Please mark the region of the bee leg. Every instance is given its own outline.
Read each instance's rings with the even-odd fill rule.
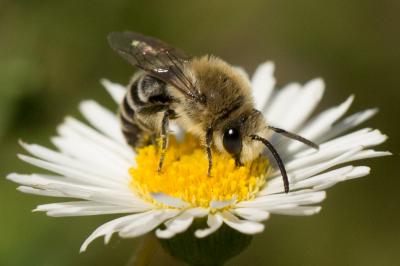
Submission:
[[[158,173],[160,173],[162,169],[163,164],[165,157],[166,151],[168,144],[168,136],[169,122],[170,110],[166,110],[168,111],[165,111],[163,116],[161,128],[161,136],[162,142],[160,158],[158,168]]]
[[[206,142],[205,140],[206,146],[206,150],[208,158],[208,174],[209,178],[211,176],[212,162],[212,154],[211,147],[212,141],[213,129],[211,126],[207,129],[206,134]]]
[[[235,165],[238,167],[243,166],[243,162],[242,164],[239,157],[235,157]]]

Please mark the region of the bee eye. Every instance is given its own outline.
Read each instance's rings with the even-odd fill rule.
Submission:
[[[229,128],[225,130],[223,137],[223,145],[226,151],[231,154],[234,155],[239,155],[242,149],[242,142],[239,130],[235,128]]]

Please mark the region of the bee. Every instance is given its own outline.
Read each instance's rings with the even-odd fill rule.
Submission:
[[[237,165],[253,160],[263,152],[265,147],[270,150],[276,161],[282,175],[285,193],[289,193],[289,183],[284,164],[278,153],[269,140],[274,132],[299,141],[318,150],[318,145],[296,134],[269,125],[260,111],[254,108],[250,83],[247,78],[232,66],[215,56],[193,57],[170,45],[155,38],[132,32],[113,32],[108,35],[108,41],[112,49],[132,65],[140,69],[132,78],[119,109],[122,131],[128,144],[134,148],[145,145],[149,138],[154,139],[160,136],[161,142],[161,147],[158,171],[161,172],[168,145],[168,134],[169,124],[172,119],[185,130],[198,137],[205,147],[205,152],[208,158],[208,175],[211,176],[212,162],[212,147],[222,153],[228,153],[234,158]]]

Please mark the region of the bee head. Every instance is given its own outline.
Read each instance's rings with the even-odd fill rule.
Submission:
[[[262,152],[265,147],[262,143],[254,141],[251,136],[256,135],[267,138],[269,131],[263,116],[259,111],[254,109],[242,114],[231,120],[224,123],[219,130],[220,132],[218,140],[216,141],[216,145],[219,150],[227,152],[235,159],[237,164],[242,164],[254,159]]]

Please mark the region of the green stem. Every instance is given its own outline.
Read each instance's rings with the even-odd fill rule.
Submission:
[[[190,266],[222,266],[225,264],[190,264]]]
[[[153,234],[147,234],[138,248],[129,260],[127,264],[127,266],[146,266],[150,264],[152,258],[158,247],[158,244]]]
[[[195,230],[207,227],[205,219],[199,219],[194,221],[192,225],[184,232],[169,239],[158,239],[163,249],[173,257],[178,259],[192,266],[220,266],[224,264],[233,257],[239,254],[251,244],[252,236],[242,234],[231,228],[223,224],[218,231],[204,238],[197,238],[195,235]]]

